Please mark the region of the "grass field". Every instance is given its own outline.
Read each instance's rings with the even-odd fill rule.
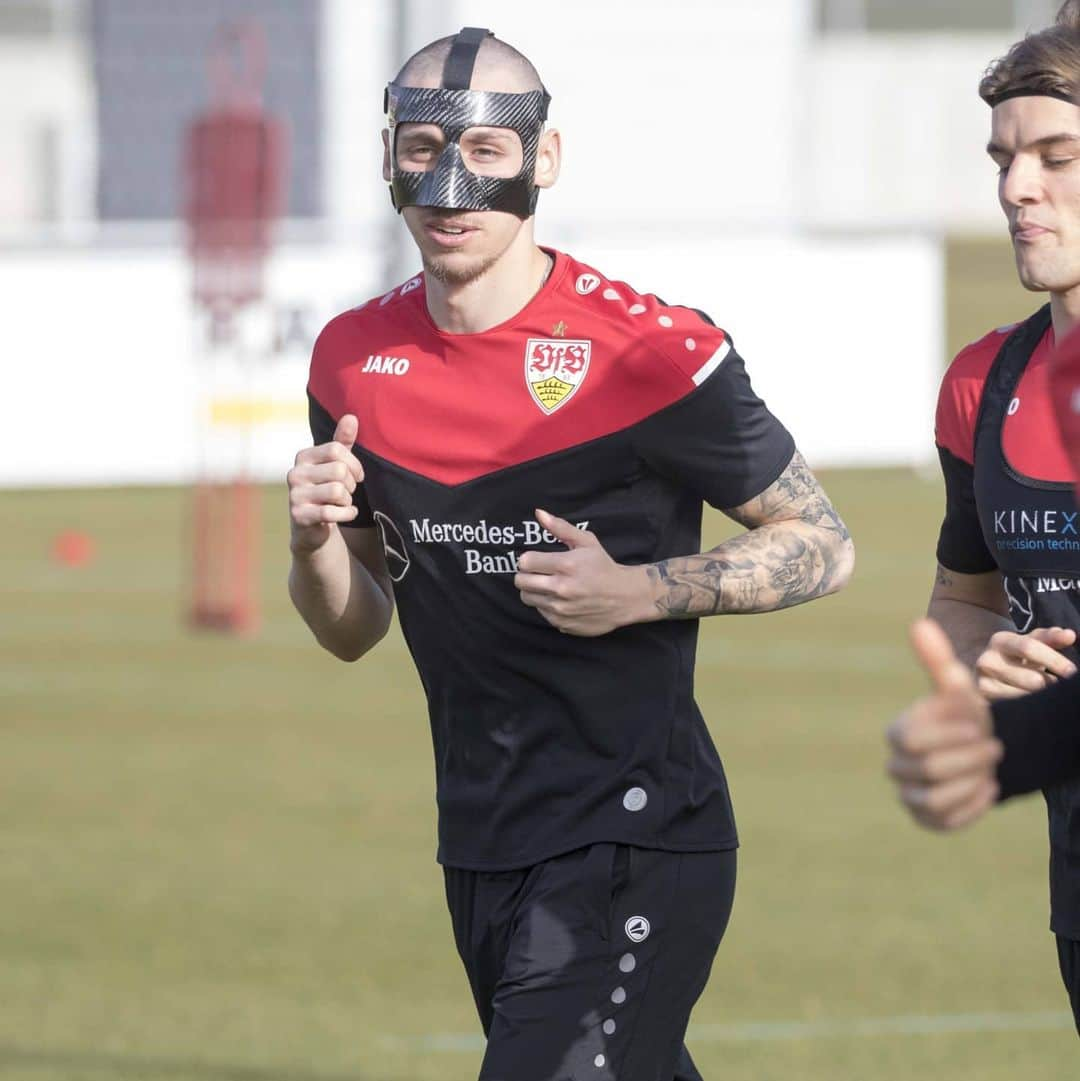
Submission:
[[[176,491],[0,493],[5,552],[0,580],[0,1078],[33,1081],[471,1081],[481,1052],[471,1002],[451,944],[434,850],[431,752],[418,684],[396,631],[369,662],[347,667],[321,654],[287,604],[284,512],[280,491],[264,494],[264,627],[255,641],[191,635],[182,628],[184,497]],[[833,474],[825,481],[856,535],[860,560],[855,582],[842,596],[776,616],[706,621],[701,634],[698,692],[731,778],[743,844],[735,915],[692,1029],[691,1044],[708,1081],[968,1081],[1044,1081],[1076,1076],[1076,1053],[1046,922],[1046,826],[1040,799],[1007,808],[965,835],[944,839],[919,832],[902,817],[882,774],[882,724],[922,686],[904,645],[904,624],[924,607],[940,505],[939,484],[900,471]],[[948,247],[949,351],[1038,305],[1013,282],[1007,243],[963,240]],[[71,525],[90,531],[99,546],[94,564],[75,571],[49,562],[50,538]],[[706,535],[717,541],[727,526],[713,516]]]
[[[469,1081],[480,1058],[473,1009],[450,940],[434,846],[431,754],[418,683],[396,630],[370,662],[346,666],[321,654],[287,604],[284,512],[279,491],[265,493],[264,628],[256,641],[190,635],[181,626],[183,502],[179,492],[131,490],[0,494],[6,553],[0,571],[2,762],[0,792],[0,1077],[46,1081]],[[925,604],[940,500],[937,483],[900,472],[849,472],[825,477],[860,547],[857,580],[844,595],[786,614],[708,620],[702,627],[698,692],[731,778],[743,845],[735,915],[692,1029],[692,1048],[707,1078],[734,1081],[1052,1080],[1076,1075],[1076,1057],[1047,923],[1045,818],[1039,799],[999,811],[972,832],[945,839],[919,832],[902,817],[882,776],[882,725],[921,685],[904,645],[904,625]],[[78,571],[48,561],[49,538],[74,524],[96,537],[98,559]]]

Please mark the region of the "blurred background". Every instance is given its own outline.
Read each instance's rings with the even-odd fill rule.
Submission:
[[[961,345],[1039,305],[1017,287],[985,150],[990,114],[975,92],[982,70],[1021,34],[1051,21],[1055,0],[612,0],[484,3],[462,0],[0,0],[0,284],[5,382],[0,412],[0,1078],[231,1081],[441,1081],[474,1078],[483,1045],[450,936],[434,854],[434,806],[429,736],[418,681],[396,630],[372,662],[346,667],[322,654],[288,604],[284,473],[308,438],[303,390],[312,340],[328,317],[398,284],[419,269],[380,179],[381,88],[409,52],[464,25],[488,26],[532,57],[553,96],[551,121],[565,133],[564,176],[541,200],[537,236],[639,289],[706,310],[733,334],[760,392],[790,427],[852,528],[860,554],[856,582],[841,596],[784,614],[703,623],[697,691],[731,778],[743,845],[736,912],[689,1039],[705,1075],[740,1080],[1073,1077],[1075,1045],[1047,922],[1045,816],[1040,799],[999,811],[971,833],[946,839],[920,834],[903,819],[882,776],[882,726],[921,687],[903,638],[929,593],[942,497],[932,447],[933,402],[944,363]],[[254,27],[265,59],[261,103],[281,141],[280,172],[258,257],[258,297],[219,320],[193,300],[190,126],[222,110],[214,44],[232,26]],[[227,591],[241,583],[232,608],[201,621],[244,633],[216,634],[194,626],[200,590]],[[705,539],[716,544],[732,527],[710,514]]]

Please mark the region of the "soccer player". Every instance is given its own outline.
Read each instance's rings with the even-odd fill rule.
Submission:
[[[698,616],[771,611],[834,592],[851,574],[854,551],[847,531],[782,426],[757,397],[728,335],[695,310],[666,304],[533,240],[535,201],[560,172],[560,136],[545,126],[549,97],[529,60],[484,30],[468,28],[419,51],[387,88],[383,176],[422,257],[424,273],[330,322],[315,345],[308,390],[315,446],[300,452],[288,477],[292,526],[291,598],[321,644],[341,659],[356,660],[385,635],[394,603],[427,696],[435,753],[439,851],[455,937],[487,1039],[483,1081],[692,1081],[699,1077],[682,1039],[728,921],[734,888],[736,835],[724,772],[692,694]],[[699,555],[702,501],[726,510],[747,532]]]
[[[949,830],[973,823],[997,801],[1080,778],[1080,675],[1056,682],[1030,695],[1000,698],[990,704],[979,691],[970,670],[957,658],[947,637],[932,620],[921,620],[912,627],[912,645],[933,683],[935,693],[914,704],[890,725],[887,734],[891,752],[887,770],[897,783],[901,799],[917,822],[931,829]],[[1054,415],[1076,479],[1080,477],[1080,331],[1073,331],[1050,358],[1048,383]],[[1080,959],[1071,939],[1058,938],[1059,961],[1076,1022],[1080,1031]]]
[[[960,658],[974,667],[976,689],[988,700],[1010,699],[1046,687],[1077,672],[1076,632],[1080,625],[1080,515],[1073,498],[1071,465],[1053,420],[1047,370],[1054,347],[1080,320],[1080,2],[1068,0],[1052,28],[1026,37],[992,65],[980,84],[980,95],[992,108],[989,155],[999,169],[999,198],[1010,229],[1020,281],[1030,290],[1048,292],[1050,303],[1019,325],[993,331],[958,354],[945,377],[938,401],[936,435],[946,486],[946,511],[938,544],[938,572],[928,612],[944,630]],[[1057,936],[1063,975],[1076,1002],[1080,949],[1080,780],[1047,787],[1051,846],[1051,927]],[[943,813],[942,825],[958,825],[978,815],[994,798],[994,785],[976,771],[934,795],[933,814]],[[933,630],[922,626],[915,634],[925,661],[927,648],[954,675],[956,668],[933,640]],[[987,737],[984,713],[980,770],[998,750]],[[949,675],[948,692],[955,699],[970,693]],[[915,808],[926,821],[931,809]]]

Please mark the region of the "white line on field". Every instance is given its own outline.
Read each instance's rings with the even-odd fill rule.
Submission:
[[[726,1024],[691,1025],[687,1037],[688,1044],[795,1041],[831,1038],[872,1037],[902,1035],[939,1035],[973,1033],[1051,1031],[1072,1029],[1074,1022],[1069,1012],[1048,1011],[1031,1013],[984,1013],[925,1015],[905,1015],[879,1018],[811,1021],[749,1022]],[[483,1051],[485,1041],[480,1034],[438,1033],[425,1035],[386,1035],[382,1039],[386,1045],[398,1049],[433,1052],[459,1053]]]

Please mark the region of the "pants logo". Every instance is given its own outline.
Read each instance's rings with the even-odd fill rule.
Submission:
[[[642,916],[632,916],[626,921],[625,928],[625,932],[628,938],[635,943],[639,943],[647,939],[651,931],[651,926],[649,920]]]

